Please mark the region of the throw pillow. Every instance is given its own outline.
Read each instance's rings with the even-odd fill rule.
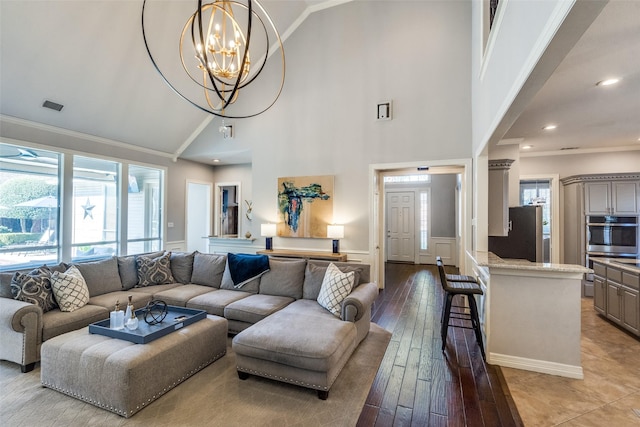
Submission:
[[[313,261],[308,261],[305,273],[303,288],[303,299],[317,300],[326,272],[328,265],[321,264],[317,264]],[[354,272],[354,282],[356,285],[360,284],[361,276],[363,271],[362,267],[358,267],[341,265],[336,265],[343,273]]]
[[[76,266],[72,266],[64,272],[54,271],[51,277],[51,284],[55,298],[62,312],[72,312],[84,306],[88,303],[90,297],[87,285],[82,275]]]
[[[138,279],[138,283],[135,287],[142,287],[159,284],[174,283],[174,279],[170,267],[170,262],[171,252],[164,253],[164,255],[154,258],[143,256],[138,256],[136,259]]]
[[[341,310],[341,303],[350,293],[354,285],[355,272],[342,273],[332,262],[328,267],[323,280],[319,295],[318,294],[317,302],[336,316],[340,318]]]
[[[14,299],[34,304],[38,306],[45,312],[55,309],[57,305],[55,301],[51,287],[50,276],[44,272],[36,275],[26,274],[17,271],[12,278],[11,285],[11,291]]]

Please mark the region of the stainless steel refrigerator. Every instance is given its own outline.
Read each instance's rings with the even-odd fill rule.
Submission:
[[[534,206],[522,206],[509,208],[509,216],[510,228],[508,236],[502,237],[489,236],[488,247],[489,251],[503,258],[514,259],[525,259],[534,262],[543,262],[543,244],[542,221],[542,206],[532,205]]]

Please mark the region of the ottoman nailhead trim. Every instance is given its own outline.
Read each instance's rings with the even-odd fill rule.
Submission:
[[[154,401],[161,396],[172,389],[179,384],[204,368],[208,366],[226,354],[226,348],[225,350],[215,355],[210,359],[191,371],[173,384],[170,388],[166,389],[150,398],[145,402],[136,405],[135,409],[126,412],[114,407],[84,396],[72,391],[63,389],[45,381],[41,382],[43,386],[57,391],[67,395],[110,411],[126,418],[130,417],[142,409],[148,404]]]

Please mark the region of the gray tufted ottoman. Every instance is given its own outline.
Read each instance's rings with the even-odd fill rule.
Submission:
[[[147,344],[137,344],[100,335],[90,334],[86,328],[64,334],[43,342],[41,350],[41,383],[45,386],[128,418],[191,376],[226,354],[228,325],[226,319],[210,315],[205,318]]]

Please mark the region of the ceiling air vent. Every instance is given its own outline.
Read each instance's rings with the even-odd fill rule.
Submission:
[[[559,149],[562,151],[567,150],[575,150],[579,148],[580,147],[564,147]]]
[[[56,103],[52,101],[46,100],[45,100],[42,106],[59,112],[60,111],[62,110],[64,106],[61,104]]]

